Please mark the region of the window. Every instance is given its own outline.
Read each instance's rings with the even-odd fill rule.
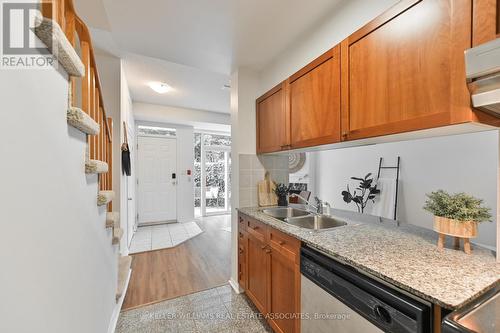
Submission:
[[[194,140],[195,158],[194,165],[195,207],[195,215],[207,215],[225,213],[229,212],[231,194],[230,190],[231,184],[231,151],[230,153],[231,138],[229,135],[217,134],[195,133]]]
[[[172,137],[176,137],[176,129],[170,128],[157,127],[149,126],[144,126],[140,125],[142,126],[138,126],[138,135],[157,136]]]

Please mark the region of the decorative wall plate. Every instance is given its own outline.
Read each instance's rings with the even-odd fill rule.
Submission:
[[[306,154],[303,152],[299,153],[290,153],[289,156],[289,172],[291,173],[295,173],[301,170],[303,167],[305,163],[306,159]]]

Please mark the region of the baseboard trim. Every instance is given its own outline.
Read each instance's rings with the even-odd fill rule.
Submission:
[[[238,294],[243,293],[244,290],[240,288],[238,283],[231,278],[228,282],[234,291]]]
[[[113,333],[115,332],[117,323],[121,310],[128,288],[131,276],[132,271],[130,268],[127,278],[125,287],[125,291],[121,297],[118,301],[113,311],[113,312],[108,328],[108,333]]]

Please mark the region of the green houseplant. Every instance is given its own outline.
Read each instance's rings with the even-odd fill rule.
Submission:
[[[278,206],[288,206],[287,197],[289,193],[289,188],[287,185],[280,183],[278,184],[277,184],[275,189],[274,190],[274,191],[278,198]]]
[[[428,211],[434,214],[434,230],[439,233],[438,247],[443,249],[444,243],[444,235],[455,236],[455,246],[458,247],[460,238],[464,238],[464,248],[466,253],[470,253],[470,244],[469,239],[477,236],[479,222],[491,221],[491,217],[490,209],[483,206],[483,200],[476,198],[465,193],[450,194],[442,190],[438,190],[427,195],[427,200],[423,208]]]

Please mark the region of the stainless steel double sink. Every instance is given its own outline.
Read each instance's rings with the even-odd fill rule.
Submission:
[[[314,230],[324,230],[344,226],[348,223],[330,216],[314,214],[308,211],[290,207],[278,207],[272,208],[264,209],[262,213],[283,221],[286,223],[303,228]]]

